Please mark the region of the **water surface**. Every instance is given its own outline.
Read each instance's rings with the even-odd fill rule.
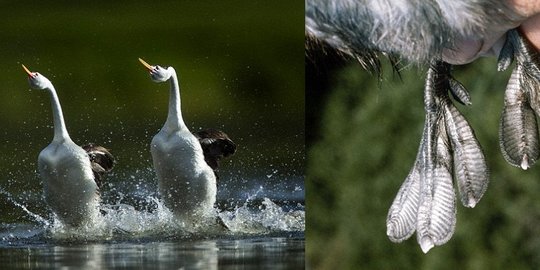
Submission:
[[[164,269],[225,269],[229,268],[260,269],[304,269],[304,234],[300,232],[282,232],[273,234],[251,235],[243,235],[215,236],[210,238],[198,237],[150,239],[113,240],[92,242],[54,241],[37,237],[29,239],[17,239],[3,240],[0,249],[0,263],[4,269],[19,268],[42,268],[58,269],[64,267],[79,269],[141,268]]]

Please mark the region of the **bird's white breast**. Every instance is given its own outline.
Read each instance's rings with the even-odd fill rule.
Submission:
[[[213,209],[216,195],[216,181],[215,176],[211,168],[206,164],[200,144],[196,138],[188,131],[178,131],[170,133],[161,131],[152,139],[151,150],[154,166],[158,179],[159,190],[163,200],[168,208],[178,215],[188,218],[193,215],[206,214]]]
[[[39,156],[38,161],[39,172],[44,184],[44,193],[46,201],[51,208],[60,219],[65,223],[73,225],[78,225],[94,217],[97,213],[97,209],[99,202],[99,196],[97,192],[97,186],[94,181],[89,159],[85,151],[71,141],[65,141],[61,143],[53,142],[42,151]]]

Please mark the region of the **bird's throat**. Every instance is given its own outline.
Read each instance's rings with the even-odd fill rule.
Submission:
[[[184,130],[182,129],[188,130],[184,122],[181,111],[181,104],[180,89],[176,73],[174,71],[170,79],[170,86],[169,107],[168,116],[166,122],[164,126],[165,129],[173,131],[176,130]]]

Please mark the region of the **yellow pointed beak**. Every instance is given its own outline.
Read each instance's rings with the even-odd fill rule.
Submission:
[[[152,69],[154,68],[142,59],[140,58],[137,59],[150,71],[154,70]]]
[[[23,63],[22,66],[25,71],[29,76],[33,76],[32,72],[25,66],[24,65]]]

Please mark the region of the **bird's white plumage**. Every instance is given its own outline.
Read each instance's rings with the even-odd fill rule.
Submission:
[[[66,140],[62,142],[54,141],[42,150],[38,158],[38,165],[39,173],[44,185],[44,195],[47,203],[54,212],[60,219],[64,223],[77,226],[92,220],[98,215],[99,196],[88,156],[85,151],[70,140]]]
[[[202,148],[198,140],[189,130],[183,120],[181,112],[180,92],[178,80],[175,70],[171,67],[165,68],[158,66],[151,66],[140,60],[150,71],[152,79],[156,82],[170,81],[169,111],[167,119],[162,129],[154,137],[151,143],[151,151],[154,167],[158,180],[158,188],[163,201],[168,208],[177,216],[187,221],[196,221],[213,214],[217,191],[215,174],[205,161]]]
[[[38,159],[38,170],[44,186],[44,194],[45,200],[51,209],[61,221],[62,223],[74,226],[78,226],[91,221],[98,216],[99,197],[98,188],[95,182],[89,158],[85,150],[74,143],[70,138],[66,128],[60,103],[53,85],[47,78],[36,72],[30,72],[27,68],[23,66],[29,77],[30,86],[35,89],[42,89],[48,91],[51,97],[51,101],[54,126],[54,137],[51,143],[40,152]]]
[[[200,144],[196,138],[188,130],[181,130],[170,133],[162,129],[153,139],[151,145],[151,150],[154,166],[158,179],[158,188],[162,198],[168,208],[178,215],[186,219],[195,219],[212,211],[216,196],[216,180],[213,172],[210,167],[206,164]]]

